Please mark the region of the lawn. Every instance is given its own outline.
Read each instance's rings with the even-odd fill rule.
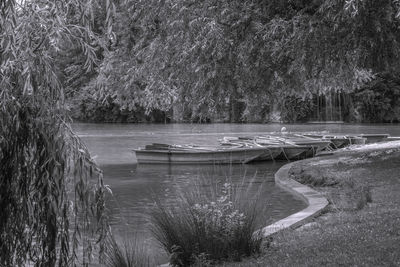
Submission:
[[[323,194],[331,202],[327,210],[319,217],[307,224],[294,230],[287,230],[275,235],[271,243],[266,243],[260,255],[238,263],[226,263],[222,266],[390,266],[400,266],[400,147],[398,142],[393,142],[393,147],[370,147],[370,149],[346,150],[331,156],[317,158],[296,164],[291,170],[293,178],[300,182],[307,184]]]

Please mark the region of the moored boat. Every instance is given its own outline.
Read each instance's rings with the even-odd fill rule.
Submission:
[[[350,145],[356,145],[365,144],[367,139],[362,137],[356,136],[350,136],[349,139]]]
[[[225,137],[220,140],[220,146],[206,146],[155,144],[147,145],[144,148],[134,149],[138,163],[158,163],[199,164],[231,164],[248,163],[256,161],[273,160],[278,159],[289,160],[300,159],[313,156],[322,151],[340,148],[354,144],[362,144],[387,140],[398,140],[398,138],[391,138],[386,134],[343,135],[296,134],[285,133],[280,135],[274,134],[250,137]]]
[[[138,163],[146,163],[169,164],[173,163],[182,164],[236,164],[247,163],[265,158],[266,160],[271,155],[275,155],[278,148],[260,147],[209,147],[187,146],[176,146],[170,145],[160,146],[153,144],[144,148],[134,149]]]
[[[312,138],[319,138],[320,140],[331,141],[330,146],[333,150],[334,149],[342,148],[349,145],[360,144],[365,144],[366,140],[366,138],[354,135],[321,135],[309,134],[305,134],[304,136]]]
[[[333,149],[337,149],[342,148],[349,145],[350,144],[350,140],[347,136],[339,135],[331,135],[333,136],[328,135],[327,136],[323,136],[322,139],[328,140],[331,142],[331,146]]]
[[[302,155],[306,157],[310,157],[314,156],[319,152],[325,149],[332,143],[328,140],[324,140],[313,138],[307,138],[303,136],[299,135],[295,135],[293,136],[278,137],[274,136],[261,136],[255,138],[255,143],[263,145],[269,145],[273,144],[278,145],[285,145],[283,152],[285,152],[289,155],[288,159],[292,159],[298,157]],[[297,152],[301,149],[305,150],[299,156]],[[283,153],[280,157],[286,157]]]
[[[370,143],[374,143],[384,141],[388,140],[386,139],[391,135],[387,134],[361,134],[360,137],[365,138],[366,138],[366,142],[364,142],[368,144]]]
[[[280,147],[281,149],[280,153],[279,153],[272,158],[277,159],[286,159],[288,160],[315,156],[319,152],[327,148],[331,144],[330,140],[325,140],[314,138],[306,137],[302,135],[296,134],[275,135],[273,134],[271,135],[266,135],[256,136],[251,138],[247,137],[246,138],[234,137],[225,137],[220,140],[221,144],[226,145],[238,145],[240,144],[246,146]]]
[[[318,153],[328,148],[331,143],[331,141],[329,140],[303,140],[305,141],[300,141],[296,142],[297,145],[302,146],[309,146],[312,148],[306,153],[306,157],[312,157],[316,155]]]
[[[281,153],[274,159],[281,160],[294,160],[303,159],[310,156],[310,155],[314,155],[312,146],[305,145],[301,146],[295,146],[287,145],[289,146],[284,146],[283,145]]]
[[[388,138],[387,136],[387,141],[399,141],[400,139],[400,137],[395,137],[389,136]]]

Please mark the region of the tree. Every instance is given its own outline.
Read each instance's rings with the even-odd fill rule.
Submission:
[[[376,76],[374,80],[358,90],[354,94],[354,98],[356,109],[361,117],[362,122],[387,122],[400,121],[400,81],[398,73],[381,73]]]
[[[265,55],[261,38],[253,39],[255,30],[253,20],[257,20],[260,12],[255,1],[244,2],[238,1],[207,1],[199,2],[183,0],[181,1],[130,1],[124,6],[117,10],[117,25],[124,25],[115,31],[122,33],[115,50],[108,54],[102,64],[97,78],[95,82],[101,90],[98,90],[99,100],[113,98],[122,108],[135,109],[139,106],[149,110],[155,109],[168,110],[176,104],[188,107],[192,119],[199,117],[213,117],[227,108],[232,121],[240,120],[244,103],[252,101],[244,97],[248,91],[256,91],[265,87],[270,75],[265,59],[260,55]]]
[[[399,27],[399,1],[395,0],[374,1],[370,0],[342,0],[328,1],[321,0],[317,1],[293,1],[296,12],[286,12],[291,15],[279,15],[263,25],[264,29],[262,33],[272,57],[276,78],[272,84],[275,89],[282,89],[313,93],[318,92],[322,93],[337,90],[353,91],[372,79],[376,73],[384,71],[391,71],[399,69],[400,48],[398,44],[400,40]]]
[[[100,248],[105,234],[106,224],[104,213],[104,188],[101,172],[91,159],[86,147],[73,132],[70,127],[64,101],[64,88],[60,82],[54,58],[71,45],[80,47],[85,55],[84,67],[90,71],[96,62],[96,50],[103,45],[110,35],[103,38],[92,31],[93,14],[90,1],[6,0],[0,2],[0,126],[0,209],[3,213],[0,217],[0,266],[24,266],[29,263],[39,266],[75,266],[81,253],[81,264],[86,265],[91,256],[94,233],[99,234]],[[110,28],[112,4],[107,0],[107,14],[106,27]]]
[[[223,117],[230,121],[262,120],[263,115],[283,95],[295,94],[309,99],[314,94],[324,95],[336,91],[352,92],[373,79],[377,73],[398,70],[400,66],[400,37],[399,28],[400,2],[396,0],[273,0],[269,1],[251,0],[244,1],[210,0],[201,1],[185,0],[145,1],[121,1],[117,8],[115,21],[116,41],[101,63],[98,74],[84,90],[93,96],[94,102],[115,104],[123,110],[169,110],[173,107],[192,119]]]

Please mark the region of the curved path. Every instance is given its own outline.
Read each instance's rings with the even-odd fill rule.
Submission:
[[[294,162],[285,165],[278,170],[275,174],[275,183],[282,188],[287,191],[297,196],[307,203],[308,206],[304,209],[287,217],[276,222],[263,228],[262,231],[263,237],[266,237],[275,233],[282,230],[289,228],[295,228],[307,222],[313,218],[319,215],[322,211],[328,204],[328,200],[318,192],[305,185],[301,184],[298,182],[290,178],[289,171],[296,162]]]

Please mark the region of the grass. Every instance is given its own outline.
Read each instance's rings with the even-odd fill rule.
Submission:
[[[223,261],[239,261],[243,258],[259,252],[261,243],[261,236],[252,234],[257,230],[257,219],[260,214],[260,194],[256,192],[250,200],[248,189],[244,190],[229,183],[211,183],[211,185],[205,185],[200,182],[196,184],[195,189],[190,192],[181,192],[177,206],[166,205],[158,201],[152,214],[153,235],[170,255],[170,264],[174,266],[208,266]]]
[[[268,248],[263,248],[259,257],[251,257],[240,263],[224,263],[223,266],[364,266],[400,266],[400,201],[400,154],[399,150],[386,151],[353,153],[336,155],[319,159],[305,165],[300,162],[292,169],[292,174],[297,180],[308,184],[325,195],[330,203],[329,208],[326,213],[306,225],[294,230],[287,230],[272,237],[273,241]]]
[[[134,236],[129,239],[125,237],[122,241],[117,241],[113,235],[110,232],[107,237],[105,250],[104,261],[105,266],[110,267],[151,267],[155,265],[147,253],[147,251],[144,240],[140,240],[138,237]]]

